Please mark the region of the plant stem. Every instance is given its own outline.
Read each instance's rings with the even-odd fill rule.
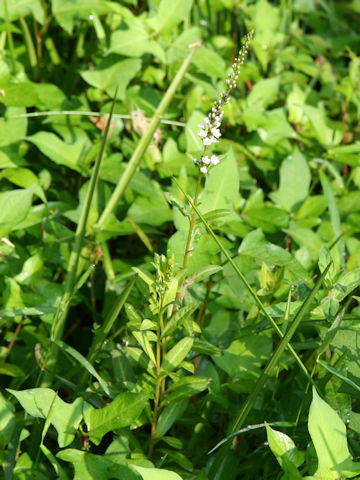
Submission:
[[[244,423],[260,392],[264,387],[267,380],[272,374],[275,368],[278,364],[281,356],[286,348],[290,346],[290,341],[304,316],[310,308],[311,304],[315,297],[330,267],[331,263],[329,263],[321,275],[317,280],[314,287],[306,299],[297,313],[291,325],[288,329],[271,358],[247,399],[243,405],[232,426],[229,433],[230,435],[241,428]],[[226,443],[220,442],[223,444],[211,466],[208,477],[212,480],[216,478],[219,469],[224,460],[228,446]],[[313,383],[312,379],[310,376],[311,383]]]
[[[61,340],[63,334],[70,305],[75,289],[78,270],[79,259],[83,248],[83,243],[87,227],[88,218],[92,200],[94,195],[99,176],[100,169],[111,122],[111,117],[115,104],[114,100],[103,137],[101,147],[93,169],[86,195],[81,212],[75,235],[74,245],[70,256],[65,283],[65,289],[57,312],[56,312],[52,327],[51,336],[51,346],[45,362],[47,370],[54,371],[58,352],[58,348],[55,342]],[[45,384],[52,379],[46,374],[44,380]],[[116,99],[116,93],[114,98]]]
[[[109,313],[106,317],[100,329],[95,333],[91,347],[87,356],[87,360],[91,365],[95,361],[98,354],[112,328],[122,308],[135,284],[138,275],[135,275],[124,290],[121,295],[117,298],[112,307]],[[85,388],[88,377],[89,376],[87,371],[85,371],[80,379],[78,383],[77,391],[81,391]]]
[[[151,458],[154,450],[155,442],[155,437],[156,429],[160,411],[161,398],[164,391],[164,386],[165,380],[161,374],[161,364],[165,349],[165,345],[163,342],[162,333],[164,328],[163,313],[163,307],[161,302],[158,319],[156,350],[156,383],[154,403],[154,408],[153,417],[151,425],[151,433],[149,449],[148,454],[148,458]]]
[[[153,117],[146,132],[139,142],[130,160],[127,165],[123,174],[103,212],[95,227],[97,230],[101,230],[110,214],[113,212],[123,195],[125,190],[133,176],[148,146],[149,145],[165,111],[174,95],[183,77],[191,62],[196,49],[194,46],[190,53],[183,63],[166,92]]]
[[[196,224],[196,212],[194,208],[192,208],[191,211],[191,215],[189,229],[186,243],[185,247],[183,263],[182,268],[186,269],[189,257],[191,252],[191,248],[192,238],[194,233],[194,229]],[[195,192],[194,199],[193,201],[195,206],[197,207],[198,203],[198,196],[199,198],[200,189],[202,174],[199,174],[198,178]]]
[[[188,200],[188,201],[198,216],[208,232],[217,244],[239,277],[250,294],[261,311],[269,322],[282,340],[287,334],[283,334],[283,333],[274,320],[268,312],[256,293],[250,285],[243,274],[233,260],[227,251],[223,246],[198,208],[194,203],[190,196],[185,193],[179,183],[174,179],[177,184]],[[290,343],[287,347],[303,372],[312,383],[312,380],[306,368]]]
[[[5,21],[6,27],[6,32],[8,40],[10,55],[12,71],[14,74],[15,70],[16,60],[14,44],[11,29],[11,25],[8,11],[7,0],[3,0],[4,10]]]
[[[22,17],[20,17],[20,21],[23,32],[24,39],[28,56],[30,65],[34,73],[36,71],[37,65],[37,58],[35,48],[32,39],[30,31],[25,19]]]

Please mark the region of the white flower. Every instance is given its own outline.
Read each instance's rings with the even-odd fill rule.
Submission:
[[[216,165],[220,163],[220,162],[219,158],[215,155],[212,155],[210,159],[210,163],[213,165]],[[203,158],[204,160],[204,157]]]
[[[204,138],[203,141],[204,146],[208,146],[212,144],[213,142],[213,137],[209,138]]]
[[[212,128],[211,127],[211,131],[212,135],[216,138],[219,138],[221,136],[221,132],[220,132],[219,128],[214,128],[216,127]]]
[[[208,171],[206,166],[202,166],[200,169],[200,173],[201,172],[205,174],[208,172],[206,171]]]
[[[202,158],[202,162],[207,165],[208,165],[212,162],[211,161],[208,156],[203,156]]]
[[[199,131],[198,134],[199,137],[204,138],[207,136],[207,131],[203,129]]]

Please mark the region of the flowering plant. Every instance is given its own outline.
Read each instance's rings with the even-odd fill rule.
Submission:
[[[223,108],[230,100],[230,93],[237,85],[237,81],[239,77],[241,66],[245,61],[250,45],[251,40],[254,32],[250,31],[242,40],[242,47],[232,65],[232,69],[228,74],[228,76],[225,82],[227,87],[225,91],[220,92],[220,99],[215,101],[211,110],[205,119],[203,124],[199,124],[200,130],[197,135],[202,139],[204,148],[201,159],[194,158],[194,163],[198,166],[201,173],[205,175],[208,171],[209,167],[217,165],[220,161],[217,155],[207,156],[207,148],[214,143],[218,143],[221,134],[220,127],[224,113]]]

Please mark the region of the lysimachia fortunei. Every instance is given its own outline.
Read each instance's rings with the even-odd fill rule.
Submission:
[[[202,139],[204,147],[203,153],[200,159],[194,159],[194,163],[198,166],[201,173],[206,174],[211,166],[217,165],[220,161],[217,155],[212,155],[210,156],[206,154],[208,147],[214,143],[218,143],[221,133],[220,128],[222,120],[224,114],[223,110],[223,106],[229,102],[231,90],[237,86],[237,81],[239,77],[241,66],[245,61],[250,46],[250,42],[253,35],[253,31],[250,31],[242,40],[242,47],[232,65],[232,69],[228,74],[227,78],[225,81],[227,90],[220,92],[220,99],[215,101],[211,110],[205,119],[203,124],[199,124],[200,130],[197,135]]]

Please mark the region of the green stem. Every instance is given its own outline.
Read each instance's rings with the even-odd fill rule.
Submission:
[[[131,158],[126,167],[124,172],[111,197],[95,227],[99,230],[103,227],[108,217],[115,209],[123,195],[125,190],[128,185],[138,166],[148,146],[149,145],[165,111],[174,95],[181,81],[193,58],[196,48],[192,48],[190,53],[183,63],[165,94],[156,111],[152,119],[146,132],[139,142]]]
[[[257,382],[254,388],[248,397],[236,418],[229,433],[231,434],[240,429],[240,428],[244,423],[259,394],[263,389],[267,380],[272,374],[275,368],[278,364],[281,356],[286,348],[289,347],[289,343],[304,316],[309,309],[324,279],[326,274],[330,267],[331,263],[329,263],[326,268],[318,279],[313,289],[308,296],[297,313],[291,325],[285,334]],[[218,471],[224,460],[228,446],[226,441],[219,451],[209,471],[209,479],[212,480],[216,478]]]
[[[57,358],[58,348],[55,342],[62,338],[71,301],[75,288],[78,270],[79,260],[83,246],[84,239],[87,228],[89,213],[99,176],[100,169],[111,122],[111,117],[115,104],[114,100],[103,137],[101,147],[93,169],[86,195],[81,212],[75,235],[74,245],[70,256],[65,283],[65,290],[58,309],[54,319],[51,334],[51,346],[46,362],[46,369],[54,372]],[[48,375],[46,375],[45,383],[49,381]]]
[[[179,183],[178,183],[174,177],[175,181],[188,200],[190,204],[204,225],[206,229],[211,236],[217,244],[239,277],[259,308],[265,316],[269,322],[274,328],[281,339],[286,337],[276,323],[274,319],[270,316],[265,307],[255,292],[247,281],[245,277],[233,260],[229,254],[218,239],[208,223],[192,200],[190,196],[185,193]],[[288,348],[291,353],[298,364],[300,368],[306,376],[311,382],[312,380],[306,368],[299,357],[296,353],[291,345],[289,343]]]
[[[95,332],[95,333],[91,347],[87,356],[87,360],[91,365],[96,359],[98,354],[101,349],[119,314],[130,293],[133,288],[137,278],[137,275],[135,275],[123,292],[120,297],[117,298],[113,305],[112,309],[106,317],[102,326],[99,331]],[[89,376],[86,370],[78,383],[77,391],[84,390]]]
[[[154,408],[153,417],[151,425],[151,433],[149,449],[148,454],[148,458],[151,458],[154,450],[156,429],[160,411],[161,397],[164,390],[164,383],[165,379],[161,376],[161,365],[162,359],[164,355],[164,350],[165,346],[163,342],[162,336],[162,332],[164,328],[163,311],[163,307],[161,302],[159,312],[157,333],[156,352],[156,383],[154,403]]]
[[[4,0],[4,12],[6,27],[7,36],[9,45],[10,56],[11,60],[12,72],[15,72],[16,58],[15,54],[15,50],[13,40],[11,29],[11,24],[8,12],[7,0]]]
[[[71,115],[78,116],[108,117],[109,113],[101,113],[93,111],[67,110],[62,111],[49,111],[33,112],[29,112],[22,114],[7,116],[6,120],[12,119],[36,117],[51,116]],[[161,119],[160,123],[183,127],[187,126],[185,123],[171,120]],[[117,114],[113,114],[111,118],[129,119],[130,121],[133,117],[131,115]],[[1,116],[0,121],[5,119]],[[1,45],[0,41],[0,50],[2,50]],[[149,119],[145,117],[146,120],[150,120]]]
[[[24,18],[20,16],[20,21],[22,29],[26,47],[30,65],[34,72],[36,70],[37,66],[37,58],[35,48],[32,39],[30,31],[26,22]]]
[[[196,212],[194,208],[192,208],[189,228],[184,254],[183,264],[182,269],[186,269],[188,261],[189,256],[191,252],[192,237],[193,237],[195,225],[196,225]],[[198,178],[195,193],[193,202],[196,207],[198,204],[198,199],[200,191],[200,189],[202,174],[199,174]]]

